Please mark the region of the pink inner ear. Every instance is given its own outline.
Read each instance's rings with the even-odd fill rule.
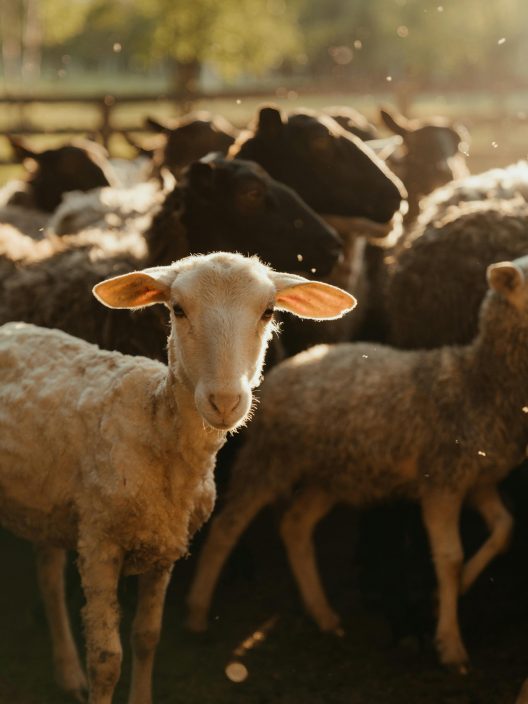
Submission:
[[[287,293],[281,294],[277,297],[277,303],[285,307],[301,314],[314,314],[320,308],[316,305],[316,301],[311,297],[308,301],[304,296],[300,295],[302,292],[295,289]]]
[[[145,305],[156,302],[160,302],[165,301],[164,292],[157,289],[144,288],[146,289],[142,292],[138,293],[136,301],[136,305]]]

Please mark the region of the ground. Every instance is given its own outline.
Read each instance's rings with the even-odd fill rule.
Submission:
[[[168,596],[162,638],[158,652],[154,678],[155,704],[512,704],[528,669],[528,576],[523,545],[515,541],[512,550],[493,565],[460,604],[462,628],[471,657],[471,672],[465,677],[444,671],[437,663],[429,635],[421,642],[410,636],[394,645],[389,627],[379,611],[366,607],[358,588],[354,538],[356,523],[348,509],[340,508],[324,521],[317,534],[321,568],[332,603],[342,613],[347,635],[342,639],[320,633],[302,610],[275,528],[276,516],[268,510],[248,532],[229,563],[216,594],[210,631],[202,637],[186,633],[183,628],[184,612],[183,601],[194,566],[193,556],[176,566]],[[5,576],[0,584],[0,704],[64,704],[69,700],[57,692],[52,676],[50,648],[43,610],[37,592],[31,545],[2,531],[0,541]],[[135,581],[131,577],[122,582],[120,598],[124,614],[122,632],[126,658],[115,700],[116,704],[126,703],[130,656],[128,636],[135,599]],[[73,561],[69,569],[69,603],[78,639],[82,640],[79,613],[83,600]],[[238,685],[227,678],[224,668],[235,659],[246,665],[248,678]],[[250,648],[237,657],[233,653],[254,632],[261,631]]]

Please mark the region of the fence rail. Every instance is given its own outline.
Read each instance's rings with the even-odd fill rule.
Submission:
[[[84,132],[93,132],[98,133],[103,144],[108,148],[111,136],[118,132],[143,132],[147,131],[142,123],[116,124],[115,117],[116,108],[127,105],[144,104],[171,105],[175,113],[180,114],[192,109],[194,103],[202,101],[268,99],[290,99],[292,103],[315,96],[334,96],[338,94],[350,94],[352,103],[355,97],[364,94],[342,85],[327,84],[323,86],[317,85],[302,86],[295,90],[283,88],[241,89],[218,92],[196,93],[191,96],[187,94],[140,94],[118,95],[113,94],[69,95],[12,95],[0,96],[0,106],[18,107],[19,111],[15,126],[9,129],[0,127],[0,135],[77,135]],[[25,107],[37,105],[69,105],[94,106],[98,115],[93,125],[87,126],[58,125],[50,128],[39,126],[27,115]],[[503,129],[515,125],[526,124],[527,117],[525,113],[508,109],[507,101],[497,99],[492,111],[485,114],[472,110],[470,114],[459,115],[461,119],[470,129],[491,127]],[[410,103],[408,92],[398,90],[398,86],[392,86],[394,102],[402,108],[408,108]],[[12,160],[0,158],[0,165],[11,164]],[[458,92],[454,89],[440,91],[447,94]],[[414,94],[412,98],[423,97],[425,93]],[[506,96],[509,91],[502,91]]]

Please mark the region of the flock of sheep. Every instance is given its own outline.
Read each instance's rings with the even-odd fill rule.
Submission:
[[[305,607],[323,631],[341,632],[340,618],[327,601],[317,567],[312,537],[316,525],[339,501],[360,507],[403,496],[420,504],[438,582],[436,645],[440,662],[462,673],[467,670],[468,657],[458,623],[457,600],[510,540],[513,521],[497,486],[525,458],[528,436],[528,169],[524,162],[470,177],[464,162],[466,130],[443,120],[413,121],[381,111],[382,120],[395,136],[381,140],[375,127],[350,108],[287,114],[266,105],[249,128],[239,132],[224,119],[201,113],[165,126],[151,119],[148,125],[160,134],[158,147],[129,164],[110,161],[101,146],[87,141],[39,152],[12,138],[14,153],[30,167],[26,179],[3,188],[0,217],[0,524],[36,544],[38,577],[51,633],[56,682],[82,702],[88,689],[90,704],[110,704],[121,667],[117,586],[120,574],[139,574],[138,605],[132,628],[133,665],[129,704],[150,704],[154,653],[160,636],[164,598],[174,561],[187,553],[194,533],[208,520],[215,502],[214,459],[229,434],[252,418],[230,471],[230,490],[206,537],[188,598],[188,627],[203,631],[220,570],[240,535],[262,506],[286,500],[280,531]],[[76,550],[85,599],[86,675],[73,638],[65,603],[64,570],[66,550]],[[485,521],[490,537],[464,562],[459,523],[463,504],[472,505]],[[526,686],[516,704],[528,704]]]

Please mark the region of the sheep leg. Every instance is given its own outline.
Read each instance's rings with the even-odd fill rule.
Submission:
[[[160,635],[165,596],[172,570],[172,566],[167,569],[154,570],[139,576],[138,604],[132,628],[132,647],[133,653],[132,676],[129,704],[152,704],[152,673],[155,653]]]
[[[290,506],[282,518],[280,530],[287,552],[290,564],[298,585],[304,603],[307,610],[314,619],[322,631],[333,632],[338,635],[343,635],[339,617],[331,608],[326,598],[320,579],[317,567],[312,536],[316,525],[328,512],[335,503],[335,499],[319,489],[309,489],[300,494]]]
[[[528,679],[524,680],[524,681],[515,704],[528,704]]]
[[[111,704],[113,692],[120,675],[122,651],[119,633],[119,607],[117,599],[117,591],[123,556],[120,548],[110,544],[92,544],[84,545],[79,549],[79,568],[86,601],[83,611],[86,641],[89,690],[89,704]]]
[[[36,559],[39,588],[43,599],[46,615],[51,635],[54,667],[56,680],[59,686],[80,701],[84,701],[84,695],[87,689],[87,681],[81,665],[77,648],[72,634],[65,597],[64,573],[66,557],[66,552],[59,548],[39,544],[36,548]]]
[[[206,631],[207,627],[207,618],[214,590],[223,566],[237,540],[250,522],[256,515],[270,500],[270,494],[256,491],[250,498],[245,492],[242,498],[236,497],[230,501],[229,497],[223,510],[211,523],[209,532],[200,554],[195,575],[187,598],[188,614],[186,625],[189,630],[196,632]]]
[[[465,593],[469,589],[480,574],[491,561],[500,553],[507,549],[511,537],[513,526],[513,519],[503,503],[496,486],[484,486],[475,488],[470,496],[470,502],[482,516],[490,532],[490,536],[479,549],[468,561],[462,570],[461,593]]]
[[[430,543],[438,584],[438,616],[436,632],[436,646],[442,663],[455,668],[460,673],[466,673],[468,657],[460,633],[457,613],[460,579],[463,562],[463,552],[458,526],[461,507],[461,497],[448,493],[438,493],[427,495],[422,501],[422,512]]]

